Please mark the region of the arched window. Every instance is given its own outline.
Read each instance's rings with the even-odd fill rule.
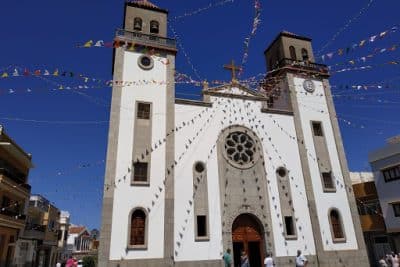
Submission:
[[[291,59],[295,61],[297,60],[297,58],[295,48],[294,46],[290,46],[289,48],[290,54]]]
[[[309,59],[308,51],[304,48],[301,50],[303,61],[308,61]]]
[[[130,246],[135,247],[139,246],[142,247],[146,245],[146,230],[147,222],[146,224],[147,217],[145,212],[141,209],[137,209],[135,210],[134,210],[131,216],[130,227]]]
[[[142,19],[138,17],[135,17],[134,20],[134,30],[137,31],[142,31]]]
[[[159,22],[154,20],[153,20],[151,21],[150,22],[150,33],[157,34],[159,33]]]
[[[329,213],[329,218],[331,226],[332,237],[334,242],[343,241],[345,241],[345,236],[344,234],[342,220],[339,211],[336,209],[332,209]]]

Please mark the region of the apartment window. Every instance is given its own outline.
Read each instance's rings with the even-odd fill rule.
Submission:
[[[204,215],[198,215],[197,218],[197,237],[207,237],[207,229],[206,216]]]
[[[384,177],[385,181],[385,182],[389,182],[400,179],[400,165],[399,165],[392,167],[382,170],[382,173]]]
[[[142,31],[142,19],[138,17],[137,17],[135,18],[134,19],[134,30],[138,31]]]
[[[293,217],[291,216],[285,216],[285,225],[286,235],[289,236],[294,236],[295,234],[295,230],[294,226]]]
[[[400,217],[400,203],[396,203],[392,204],[394,212],[395,217]]]
[[[144,211],[140,209],[136,209],[132,214],[131,216],[130,233],[130,245],[133,246],[142,246],[146,245],[146,219],[147,217]]]
[[[326,189],[335,189],[335,186],[333,181],[332,172],[323,172],[322,175],[324,187]]]
[[[137,118],[140,119],[144,119],[149,120],[150,118],[151,105],[148,103],[138,103],[137,112]]]
[[[312,125],[314,136],[323,136],[322,123],[320,122],[312,122]]]
[[[133,181],[136,182],[147,182],[148,180],[148,163],[138,162],[136,163],[134,163],[134,176]]]
[[[334,209],[330,211],[329,216],[331,227],[332,235],[334,243],[335,242],[342,241],[345,239],[342,223],[341,217],[339,213],[336,209]]]

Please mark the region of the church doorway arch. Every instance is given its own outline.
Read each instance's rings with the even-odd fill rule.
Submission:
[[[262,267],[265,250],[264,243],[264,233],[263,228],[258,219],[258,218],[251,214],[240,214],[234,221],[232,225],[232,239],[233,245],[234,267],[240,267],[240,261],[241,251],[244,250],[248,255],[251,267]]]

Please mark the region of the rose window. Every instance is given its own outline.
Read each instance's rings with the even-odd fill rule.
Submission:
[[[229,160],[242,167],[249,165],[254,163],[254,156],[256,153],[256,148],[255,144],[253,140],[250,136],[245,133],[239,132],[235,132],[229,134],[226,139],[225,144],[225,149],[226,155]]]

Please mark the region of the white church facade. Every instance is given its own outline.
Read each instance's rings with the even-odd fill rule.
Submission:
[[[323,65],[315,64],[310,39],[285,32],[280,33],[265,52],[268,71],[260,91],[255,91],[242,84],[235,78],[236,70],[233,64],[226,67],[232,70],[233,76],[231,83],[213,87],[204,82],[202,101],[175,99],[175,58],[177,51],[174,40],[167,38],[167,12],[147,1],[125,3],[125,16],[124,29],[117,32],[114,59],[114,82],[113,89],[103,203],[102,225],[98,266],[223,266],[222,255],[227,249],[231,249],[235,267],[239,265],[240,253],[243,249],[249,256],[251,266],[261,266],[267,252],[272,252],[278,266],[295,266],[294,259],[299,248],[309,260],[311,266],[368,266],[368,260],[335,111],[330,90],[328,69]],[[128,81],[154,81],[136,84]]]

